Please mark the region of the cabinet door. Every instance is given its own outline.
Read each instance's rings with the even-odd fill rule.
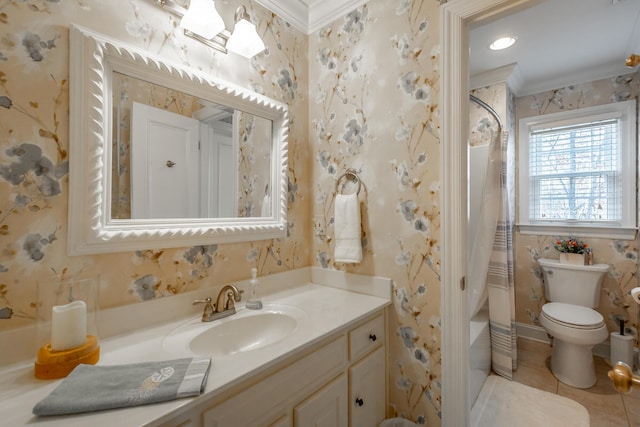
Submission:
[[[354,365],[349,370],[349,389],[350,427],[358,427],[377,426],[384,419],[385,413],[385,357],[384,348],[382,346]]]
[[[347,427],[348,423],[347,392],[347,381],[344,375],[340,375],[339,377],[294,408],[294,427]]]
[[[346,345],[346,338],[342,336],[304,357],[293,362],[289,366],[251,386],[223,402],[203,411],[202,420],[204,427],[264,427],[278,424],[283,417],[290,420],[294,403],[307,396],[344,370],[347,358]],[[346,411],[346,394],[344,411]]]

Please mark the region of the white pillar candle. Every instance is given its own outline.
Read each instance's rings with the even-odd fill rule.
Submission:
[[[65,305],[52,307],[51,340],[51,350],[58,351],[66,350],[80,346],[84,344],[86,340],[86,331],[87,333],[86,321],[87,315],[85,302],[78,300]]]

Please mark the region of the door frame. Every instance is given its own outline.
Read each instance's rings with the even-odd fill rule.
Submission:
[[[441,83],[440,99],[441,117],[440,158],[442,235],[441,270],[441,344],[442,364],[441,368],[442,396],[441,412],[443,426],[466,426],[470,425],[469,369],[470,365],[469,350],[469,321],[465,283],[467,251],[467,160],[469,85],[468,60],[469,44],[469,28],[480,25],[542,2],[542,0],[453,0],[440,7],[440,31],[441,53],[440,61]]]

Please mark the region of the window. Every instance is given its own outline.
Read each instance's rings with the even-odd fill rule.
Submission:
[[[636,175],[635,100],[521,119],[519,139],[519,226],[522,233],[551,234],[579,234],[584,236],[630,238],[635,237],[636,219]]]

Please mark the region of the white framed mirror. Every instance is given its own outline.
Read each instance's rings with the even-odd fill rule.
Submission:
[[[148,52],[78,26],[71,26],[70,92],[69,255],[76,255],[214,244],[275,238],[286,236],[288,106],[249,90],[181,65],[169,62]]]

